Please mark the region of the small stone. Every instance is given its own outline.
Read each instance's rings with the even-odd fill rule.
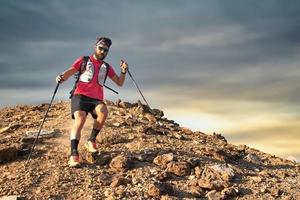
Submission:
[[[10,195],[12,196],[6,196],[0,197],[0,200],[19,200],[24,198],[14,195]]]
[[[105,197],[108,197],[113,193],[109,190],[105,190],[104,193]]]
[[[165,154],[157,156],[154,158],[153,163],[159,166],[166,167],[168,163],[172,161],[174,158],[174,157],[173,153],[167,153],[169,154]]]
[[[253,176],[255,177],[251,177],[251,180],[255,181],[254,182],[258,183],[262,182],[262,178],[258,176]]]
[[[121,125],[122,124],[118,122],[114,122],[112,125],[116,127],[120,127]]]
[[[121,175],[117,175],[115,176],[114,176],[110,185],[112,187],[117,187],[121,185],[124,185],[129,181]]]
[[[123,101],[119,103],[118,106],[122,108],[126,108],[124,109],[129,108],[133,107],[133,105],[132,104],[128,102],[123,102]]]
[[[9,127],[3,127],[1,128],[0,129],[0,134],[5,132],[9,130],[11,128]]]
[[[201,176],[203,169],[202,169],[198,166],[196,167],[195,168],[195,173],[196,177],[199,177],[197,178],[201,177]]]
[[[157,197],[161,195],[161,190],[159,186],[157,185],[159,184],[156,184],[152,183],[154,184],[149,184],[147,188],[148,192],[148,195],[152,197]]]
[[[206,194],[206,197],[210,200],[222,200],[222,195],[215,190],[213,190],[209,192]]]
[[[253,154],[247,154],[249,155],[245,156],[245,159],[250,162],[258,165],[262,165],[263,163],[263,162],[257,155]]]
[[[171,198],[169,195],[162,195],[160,198],[160,200],[175,200],[179,198],[177,198],[172,196]]]
[[[98,180],[102,185],[107,186],[111,184],[112,176],[110,174],[106,173],[102,173],[98,178]]]
[[[176,132],[174,132],[173,135],[174,137],[180,140],[184,140],[185,138],[183,135]]]
[[[236,188],[230,187],[232,188],[227,188],[223,189],[221,193],[222,199],[230,199],[237,196],[238,194],[238,189]]]
[[[158,173],[155,177],[156,179],[160,181],[165,181],[171,177],[170,173],[165,171],[164,171],[160,173]]]
[[[189,175],[191,171],[190,168],[189,164],[185,162],[172,162],[174,161],[171,162],[167,164],[167,169],[165,169],[169,172],[173,173],[178,176],[185,176]]]

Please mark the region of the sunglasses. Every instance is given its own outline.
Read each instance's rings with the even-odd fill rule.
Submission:
[[[104,48],[104,47],[99,46],[96,48],[100,51],[108,52],[110,50],[108,48]]]

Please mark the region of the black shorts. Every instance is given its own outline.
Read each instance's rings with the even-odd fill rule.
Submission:
[[[77,111],[85,111],[87,115],[89,112],[95,120],[97,117],[97,115],[93,113],[94,110],[96,106],[100,104],[104,104],[104,102],[100,100],[91,98],[83,95],[80,95],[76,94],[75,96],[74,94],[71,100],[71,109],[72,119],[74,119],[74,113]]]

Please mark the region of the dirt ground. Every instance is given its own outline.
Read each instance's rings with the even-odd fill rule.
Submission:
[[[69,168],[67,164],[70,152],[69,132],[72,125],[69,102],[56,102],[51,108],[34,152],[30,161],[26,161],[35,136],[33,132],[38,131],[48,104],[34,105],[22,105],[14,107],[7,107],[0,110],[0,197],[13,196],[23,199],[215,199],[300,199],[300,168],[298,163],[273,156],[248,147],[244,145],[237,146],[227,143],[226,139],[220,134],[209,135],[199,131],[195,132],[183,127],[172,120],[163,117],[163,111],[156,109],[152,110],[139,102],[135,103],[107,101],[110,114],[101,132],[97,138],[99,153],[91,154],[85,151],[83,145],[90,133],[93,121],[90,115],[82,132],[82,136],[79,146],[81,168]]]

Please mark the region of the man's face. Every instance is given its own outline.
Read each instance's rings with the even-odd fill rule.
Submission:
[[[95,54],[97,58],[97,59],[102,60],[106,57],[109,50],[109,47],[107,45],[103,44],[97,44],[95,47]]]

